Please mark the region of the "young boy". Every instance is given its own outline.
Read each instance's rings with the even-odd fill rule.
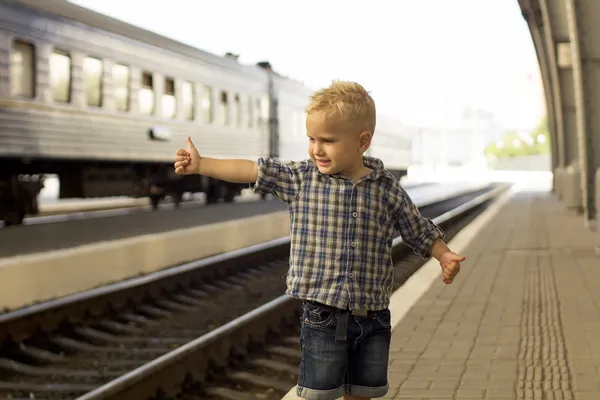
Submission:
[[[376,112],[374,101],[366,90],[358,83],[334,81],[332,85],[311,95],[307,111],[308,161],[284,162],[260,157],[257,162],[246,160],[221,160],[201,157],[191,140],[187,138],[187,150],[179,149],[176,154],[175,171],[179,174],[201,174],[232,182],[254,183],[253,191],[271,193],[289,204],[291,227],[291,251],[286,293],[303,301],[301,336],[302,359],[300,366],[297,396],[306,399],[367,399],[384,396],[388,392],[387,373],[389,347],[391,334],[389,304],[393,281],[391,244],[398,231],[404,242],[425,259],[433,256],[441,263],[444,283],[451,283],[465,258],[452,253],[442,240],[445,234],[431,221],[423,217],[395,177],[385,169],[380,159],[362,156],[370,145],[375,128]]]

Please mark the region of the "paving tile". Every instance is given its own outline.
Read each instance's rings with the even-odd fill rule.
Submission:
[[[539,192],[521,192],[516,194],[492,221],[481,231],[464,252],[468,259],[454,284],[448,286],[436,281],[394,330],[390,355],[390,382],[395,382],[386,399],[483,399],[487,400],[540,399],[600,399],[600,267],[600,258],[593,253],[599,241],[595,233],[586,229],[580,216],[570,214],[551,194]]]

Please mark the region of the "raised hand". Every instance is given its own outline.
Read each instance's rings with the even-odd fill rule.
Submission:
[[[175,173],[181,175],[198,174],[200,169],[200,161],[201,157],[198,151],[189,136],[186,140],[187,145],[187,149],[179,149],[176,153],[176,160],[174,164]]]

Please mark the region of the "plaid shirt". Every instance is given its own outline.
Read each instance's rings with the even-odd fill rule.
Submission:
[[[424,259],[430,258],[430,250],[434,239],[444,237],[443,231],[431,221],[423,217],[396,178],[387,170],[379,159],[363,156],[364,164],[374,171],[354,183],[350,179],[339,174],[327,175],[320,173],[311,160],[296,162],[282,162],[268,158],[258,158],[259,171],[257,180],[251,188],[256,192],[271,193],[289,204],[291,238],[290,267],[286,278],[287,288],[286,293],[296,298],[314,301],[342,309],[367,309],[375,311],[387,308],[393,287],[393,266],[391,254],[392,242],[399,232],[405,243]]]

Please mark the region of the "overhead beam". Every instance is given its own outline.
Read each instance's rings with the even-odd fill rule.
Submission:
[[[554,88],[555,79],[556,79],[552,64],[556,65],[552,43],[549,48],[546,39],[546,32],[549,28],[549,24],[545,24],[543,19],[541,10],[537,1],[533,0],[520,0],[522,14],[528,25],[536,53],[542,78],[548,121],[548,127],[550,132],[551,142],[551,161],[552,171],[555,171],[557,167],[564,166],[563,139],[563,131],[562,126],[558,126],[556,117],[558,114],[562,115],[560,101],[556,107]]]
[[[568,165],[567,142],[565,135],[565,124],[563,114],[563,106],[560,77],[557,59],[556,44],[554,38],[554,30],[547,5],[545,0],[535,1],[537,3],[531,7],[538,10],[543,28],[543,36],[542,40],[545,46],[546,52],[548,88],[548,94],[552,99],[552,110],[547,112],[552,113],[552,124],[554,125],[556,141],[556,153],[557,166],[563,168]],[[537,46],[534,41],[534,45]]]

